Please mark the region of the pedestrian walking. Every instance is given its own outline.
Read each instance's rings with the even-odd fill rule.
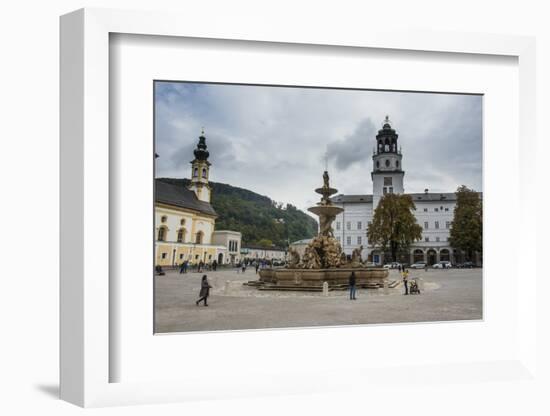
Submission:
[[[182,262],[180,265],[179,270],[179,274],[185,273],[184,272],[185,268],[185,262]]]
[[[352,271],[349,278],[349,299],[352,300],[356,300],[356,278],[355,273],[356,272]]]
[[[197,307],[201,301],[204,301],[204,306],[208,306],[207,301],[208,296],[209,298],[209,289],[212,288],[209,283],[207,279],[207,275],[203,275],[201,282],[201,289],[199,295],[200,297],[196,302]]]
[[[215,271],[217,270],[217,260],[214,260],[212,264],[212,268],[214,272]]]
[[[256,274],[258,274],[259,266],[260,266],[258,261],[256,261],[255,264],[255,268]]]
[[[405,270],[403,273],[403,282],[405,290],[404,296],[409,294],[408,285],[408,271]]]

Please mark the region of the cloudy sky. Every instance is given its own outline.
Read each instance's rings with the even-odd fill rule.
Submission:
[[[422,192],[426,188],[434,192],[453,192],[461,183],[482,192],[482,100],[480,96],[462,95],[323,89],[157,82],[155,92],[156,127],[155,136],[156,151],[160,156],[156,161],[156,177],[190,177],[190,162],[203,125],[212,165],[210,180],[246,188],[280,202],[291,203],[304,210],[319,200],[313,189],[321,185],[326,153],[332,186],[345,194],[372,194],[372,154],[377,130],[381,128],[384,117],[388,115],[399,136],[398,143],[402,147],[405,192]]]

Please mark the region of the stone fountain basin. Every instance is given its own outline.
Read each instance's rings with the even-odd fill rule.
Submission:
[[[315,206],[307,209],[309,211],[319,216],[323,215],[326,216],[335,216],[344,211],[344,209],[340,207],[328,205],[322,205],[318,206]]]
[[[350,276],[351,272],[355,272],[356,280],[357,285],[368,284],[376,284],[383,285],[384,280],[388,277],[389,273],[387,269],[375,267],[366,268],[344,268],[322,269],[263,269],[259,271],[261,282],[269,283],[284,286],[317,286],[322,287],[324,281],[328,282],[329,286],[347,284]]]

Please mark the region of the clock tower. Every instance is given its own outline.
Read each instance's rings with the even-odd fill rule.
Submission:
[[[199,200],[201,201],[210,203],[211,195],[211,189],[209,183],[209,169],[211,164],[208,160],[209,154],[206,143],[206,138],[204,134],[204,130],[202,130],[197,146],[194,152],[195,159],[190,162],[192,166],[191,173],[191,182],[188,188],[194,192]]]
[[[404,190],[403,184],[404,174],[402,167],[402,155],[400,150],[397,145],[398,135],[392,127],[388,115],[383,122],[382,129],[378,131],[376,138],[376,147],[373,152],[373,169],[371,175],[373,183],[373,209],[376,209],[379,201],[385,194],[390,193],[402,194]]]

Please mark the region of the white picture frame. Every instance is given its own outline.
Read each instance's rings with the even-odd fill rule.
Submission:
[[[362,48],[432,52],[442,54],[498,55],[518,58],[519,122],[518,143],[535,135],[535,43],[533,38],[501,35],[366,30],[334,33],[323,31],[282,30],[275,24],[239,28],[238,34],[230,22],[218,21],[213,25],[203,25],[201,21],[177,14],[97,9],[83,9],[61,17],[61,285],[60,398],[83,407],[129,404],[170,402],[219,397],[247,397],[257,395],[331,392],[350,388],[357,383],[370,386],[390,378],[406,377],[413,370],[385,367],[361,373],[342,366],[338,369],[291,372],[284,370],[251,380],[235,379],[234,374],[186,377],[176,381],[164,380],[132,382],[113,382],[112,368],[120,358],[111,346],[114,336],[111,312],[116,309],[112,295],[118,289],[109,281],[110,173],[113,169],[109,154],[109,104],[110,90],[109,67],[109,34],[182,37],[310,45],[330,45],[335,48]],[[415,366],[413,373],[421,383],[430,380],[478,383],[485,379],[524,380],[536,377],[536,271],[532,253],[519,251],[517,262],[522,264],[522,284],[517,291],[518,345],[514,355],[497,361],[445,362]],[[518,244],[536,241],[536,218],[528,208],[536,203],[534,184],[529,178],[529,151],[518,145],[519,189],[511,191],[518,199],[519,225]],[[300,338],[317,336],[315,332],[300,333]],[[320,382],[319,374],[327,375]]]

